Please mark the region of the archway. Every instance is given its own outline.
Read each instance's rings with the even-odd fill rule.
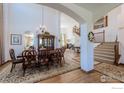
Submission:
[[[93,44],[89,41],[88,40],[88,36],[87,36],[90,29],[90,27],[89,22],[86,21],[84,17],[82,17],[74,12],[73,10],[72,12],[73,8],[72,10],[60,4],[55,4],[43,3],[45,4],[41,4],[49,7],[50,7],[62,12],[76,20],[76,21],[80,23],[80,29],[81,37],[80,44],[81,42],[80,48],[81,46],[81,52],[80,59],[81,69],[85,71],[86,72],[88,72],[94,69],[94,56],[93,52],[94,54],[93,48]]]

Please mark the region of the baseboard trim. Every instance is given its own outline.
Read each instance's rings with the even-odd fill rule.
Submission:
[[[119,65],[124,65],[124,63],[119,63]]]
[[[92,69],[94,70],[86,71],[83,70],[81,71],[87,74],[92,73],[96,70]]]
[[[0,67],[12,61],[10,60],[9,60],[5,62],[0,65]]]

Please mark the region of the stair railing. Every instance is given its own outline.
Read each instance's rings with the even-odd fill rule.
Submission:
[[[119,63],[118,64],[120,56],[119,53],[119,43],[117,37],[116,38],[114,48],[114,58],[115,56],[114,60],[114,64],[116,65],[120,64]]]
[[[94,34],[95,40],[94,38],[94,43],[101,43],[105,42],[105,30],[102,31],[104,32],[100,32],[94,33]]]

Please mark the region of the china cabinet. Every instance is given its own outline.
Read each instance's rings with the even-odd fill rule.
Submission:
[[[53,50],[54,48],[54,42],[55,36],[54,35],[50,35],[38,34],[38,49],[42,49],[40,48],[44,49],[44,48],[49,50]]]

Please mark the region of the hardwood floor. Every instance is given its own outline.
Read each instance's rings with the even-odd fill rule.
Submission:
[[[0,72],[7,66],[11,64],[11,62],[8,62],[2,65],[0,65]]]
[[[104,74],[98,72],[94,70],[93,72],[87,73],[84,72],[80,69],[75,70],[70,72],[67,72],[67,73],[56,76],[45,80],[38,82],[41,83],[120,83],[120,81],[118,80],[116,80],[104,75]],[[67,52],[65,58],[67,56],[68,57],[69,55],[69,59],[73,61],[73,58],[79,56],[79,54],[75,54],[73,51],[69,51],[68,54]],[[105,76],[105,81],[104,79]]]
[[[102,76],[104,75],[96,71],[94,71],[90,73],[86,73],[82,71],[79,69],[72,71],[64,74],[53,77],[52,78],[41,81],[39,82],[42,83],[122,83],[120,81],[113,79],[109,77],[107,77],[107,80],[103,82],[101,80],[101,76]]]

